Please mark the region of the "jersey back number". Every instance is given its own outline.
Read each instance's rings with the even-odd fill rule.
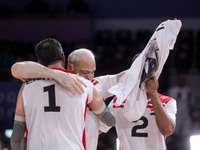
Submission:
[[[60,112],[60,106],[56,106],[56,102],[55,91],[55,84],[52,84],[52,85],[44,87],[43,90],[43,92],[48,92],[49,104],[49,106],[45,106],[44,109],[45,112]]]

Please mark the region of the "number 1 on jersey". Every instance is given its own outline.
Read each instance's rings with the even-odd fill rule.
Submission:
[[[56,101],[55,94],[55,84],[52,85],[44,87],[44,92],[48,92],[49,102],[49,106],[45,106],[44,109],[45,112],[60,112],[60,106],[56,106],[56,102],[55,99]]]

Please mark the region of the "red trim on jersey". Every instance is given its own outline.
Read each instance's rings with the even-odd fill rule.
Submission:
[[[166,150],[167,150],[166,139],[166,138],[167,137],[163,136],[164,137],[165,149]]]
[[[85,106],[84,117],[84,122],[86,119],[86,115],[87,107],[88,99],[88,95],[87,98]]]
[[[62,71],[66,73],[69,73],[74,74],[70,71],[62,68],[51,68],[53,69]]]
[[[121,105],[117,106],[114,104],[115,102],[116,104],[117,98],[118,97],[114,97],[113,101],[113,108],[124,108],[124,105],[126,101],[126,98]]]
[[[114,97],[113,102],[114,103],[116,103],[117,99],[117,97]]]
[[[84,129],[82,137],[82,141],[84,149],[86,150],[86,139],[85,126]],[[84,117],[84,122],[86,119],[86,115],[87,107],[88,99],[88,95],[87,98],[85,106]]]
[[[84,129],[82,139],[83,146],[85,150],[86,150],[86,140],[85,127]]]
[[[173,99],[173,98],[166,96],[163,95],[158,93],[159,99],[160,97],[161,102],[166,104]]]
[[[93,79],[91,81],[93,84],[94,85],[98,84],[99,82]]]
[[[158,95],[163,105],[163,107],[170,101],[173,99],[173,98],[166,96],[163,95],[158,93]],[[153,106],[151,101],[150,100],[147,104],[147,107],[145,108],[150,108],[152,112],[153,110],[154,112]]]
[[[154,112],[153,106],[151,101],[150,100],[147,104],[147,107],[145,108],[150,108],[152,112],[153,110]]]

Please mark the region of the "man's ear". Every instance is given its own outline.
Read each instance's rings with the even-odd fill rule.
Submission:
[[[62,60],[65,65],[65,61],[66,62],[64,53],[62,53]]]
[[[67,70],[71,71],[72,73],[74,70],[74,65],[70,63],[67,63]]]

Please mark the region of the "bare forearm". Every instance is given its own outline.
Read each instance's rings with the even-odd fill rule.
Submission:
[[[69,74],[62,71],[51,69],[44,66],[38,63],[29,61],[25,61],[27,62],[19,62],[14,64],[11,69],[12,73],[12,75],[16,78],[21,80],[24,81],[28,78],[48,78],[53,79],[57,81],[62,85],[70,89],[73,95],[74,93],[75,95],[75,90],[80,94],[82,94],[84,91],[82,86],[86,86],[84,82],[78,78],[78,76],[73,74]]]
[[[155,93],[151,93],[153,94],[149,95],[151,99],[153,106],[155,114],[156,122],[159,129],[163,136],[168,136],[172,134],[175,128],[175,125],[173,121],[169,118],[164,109],[157,92]]]
[[[94,111],[96,111],[100,109],[103,103],[103,99],[101,97],[99,93],[95,87],[93,87],[93,99],[91,103],[89,104],[90,108]]]
[[[13,65],[11,69],[12,74],[14,77],[23,81],[27,79],[28,78],[52,78],[54,79],[56,75],[56,72],[53,70],[39,64],[35,62],[27,61],[25,62],[18,62]]]
[[[90,107],[93,111],[100,119],[105,125],[110,126],[114,126],[116,122],[114,115],[112,114],[110,110],[103,101],[103,100],[100,95],[97,91],[95,87],[93,89],[93,99],[91,103],[89,105]]]

